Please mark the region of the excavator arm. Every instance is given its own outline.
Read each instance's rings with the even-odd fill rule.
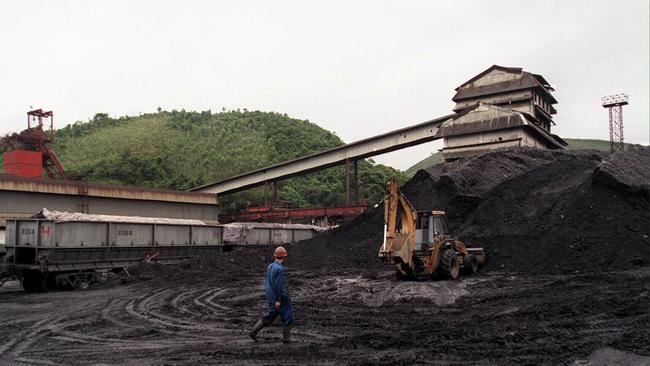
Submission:
[[[395,179],[391,178],[387,183],[387,192],[384,202],[384,240],[379,252],[379,256],[385,261],[390,262],[399,266],[406,266],[411,269],[413,265],[413,248],[415,240],[415,227],[416,213],[413,207],[404,195],[400,193]]]

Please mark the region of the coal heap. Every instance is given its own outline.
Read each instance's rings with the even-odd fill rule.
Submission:
[[[486,270],[538,273],[558,273],[617,270],[649,265],[649,216],[650,148],[636,146],[627,151],[612,154],[595,151],[554,151],[529,148],[516,148],[497,150],[463,161],[441,164],[427,171],[421,170],[401,189],[417,210],[441,209],[446,211],[452,229],[460,239],[470,246],[482,246],[490,256]],[[310,269],[327,268],[333,271],[378,270],[384,268],[376,255],[383,233],[383,207],[379,206],[345,225],[294,246],[291,251],[294,265]]]

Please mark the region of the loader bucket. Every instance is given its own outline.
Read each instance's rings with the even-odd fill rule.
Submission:
[[[467,252],[470,254],[474,255],[477,259],[478,264],[481,265],[485,264],[487,261],[487,257],[485,253],[483,248],[466,248]]]

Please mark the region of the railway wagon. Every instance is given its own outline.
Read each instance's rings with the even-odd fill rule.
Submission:
[[[6,219],[6,254],[0,267],[1,277],[18,277],[25,290],[32,292],[79,288],[83,288],[96,281],[98,273],[117,272],[126,267],[134,266],[144,261],[153,260],[160,263],[171,263],[241,247],[261,245],[274,245],[295,242],[313,237],[321,229],[307,225],[286,225],[255,223],[243,223],[223,225],[210,225],[198,220],[99,215],[50,211],[44,210],[34,218]]]
[[[249,222],[242,222],[240,223],[232,223],[223,225],[223,238],[225,244],[232,244],[235,246],[253,246],[278,245],[288,243],[292,243],[313,238],[316,234],[326,230],[313,225],[293,224],[263,223]]]
[[[7,257],[5,261],[6,271],[18,277],[26,291],[43,291],[57,289],[85,287],[96,280],[97,272],[116,270],[139,264],[144,260],[153,259],[159,262],[168,263],[216,252],[223,245],[222,227],[218,225],[206,225],[196,220],[161,219],[113,217],[119,221],[101,215],[79,215],[75,219],[8,219],[6,226],[6,243]]]

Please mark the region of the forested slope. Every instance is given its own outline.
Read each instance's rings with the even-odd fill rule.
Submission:
[[[67,172],[75,179],[95,182],[177,189],[183,190],[273,164],[329,149],[344,144],[336,135],[308,121],[291,118],[283,114],[254,111],[210,112],[163,111],[132,117],[112,118],[105,114],[97,114],[91,121],[74,123],[58,130],[54,149]],[[280,184],[279,198],[295,206],[337,205],[344,203],[343,168],[337,167],[284,181]],[[403,182],[406,175],[392,168],[363,161],[360,170],[364,196],[372,205],[381,199],[386,179],[393,175]],[[259,204],[263,201],[263,189],[255,189],[221,199],[226,207],[235,207],[246,203]]]

